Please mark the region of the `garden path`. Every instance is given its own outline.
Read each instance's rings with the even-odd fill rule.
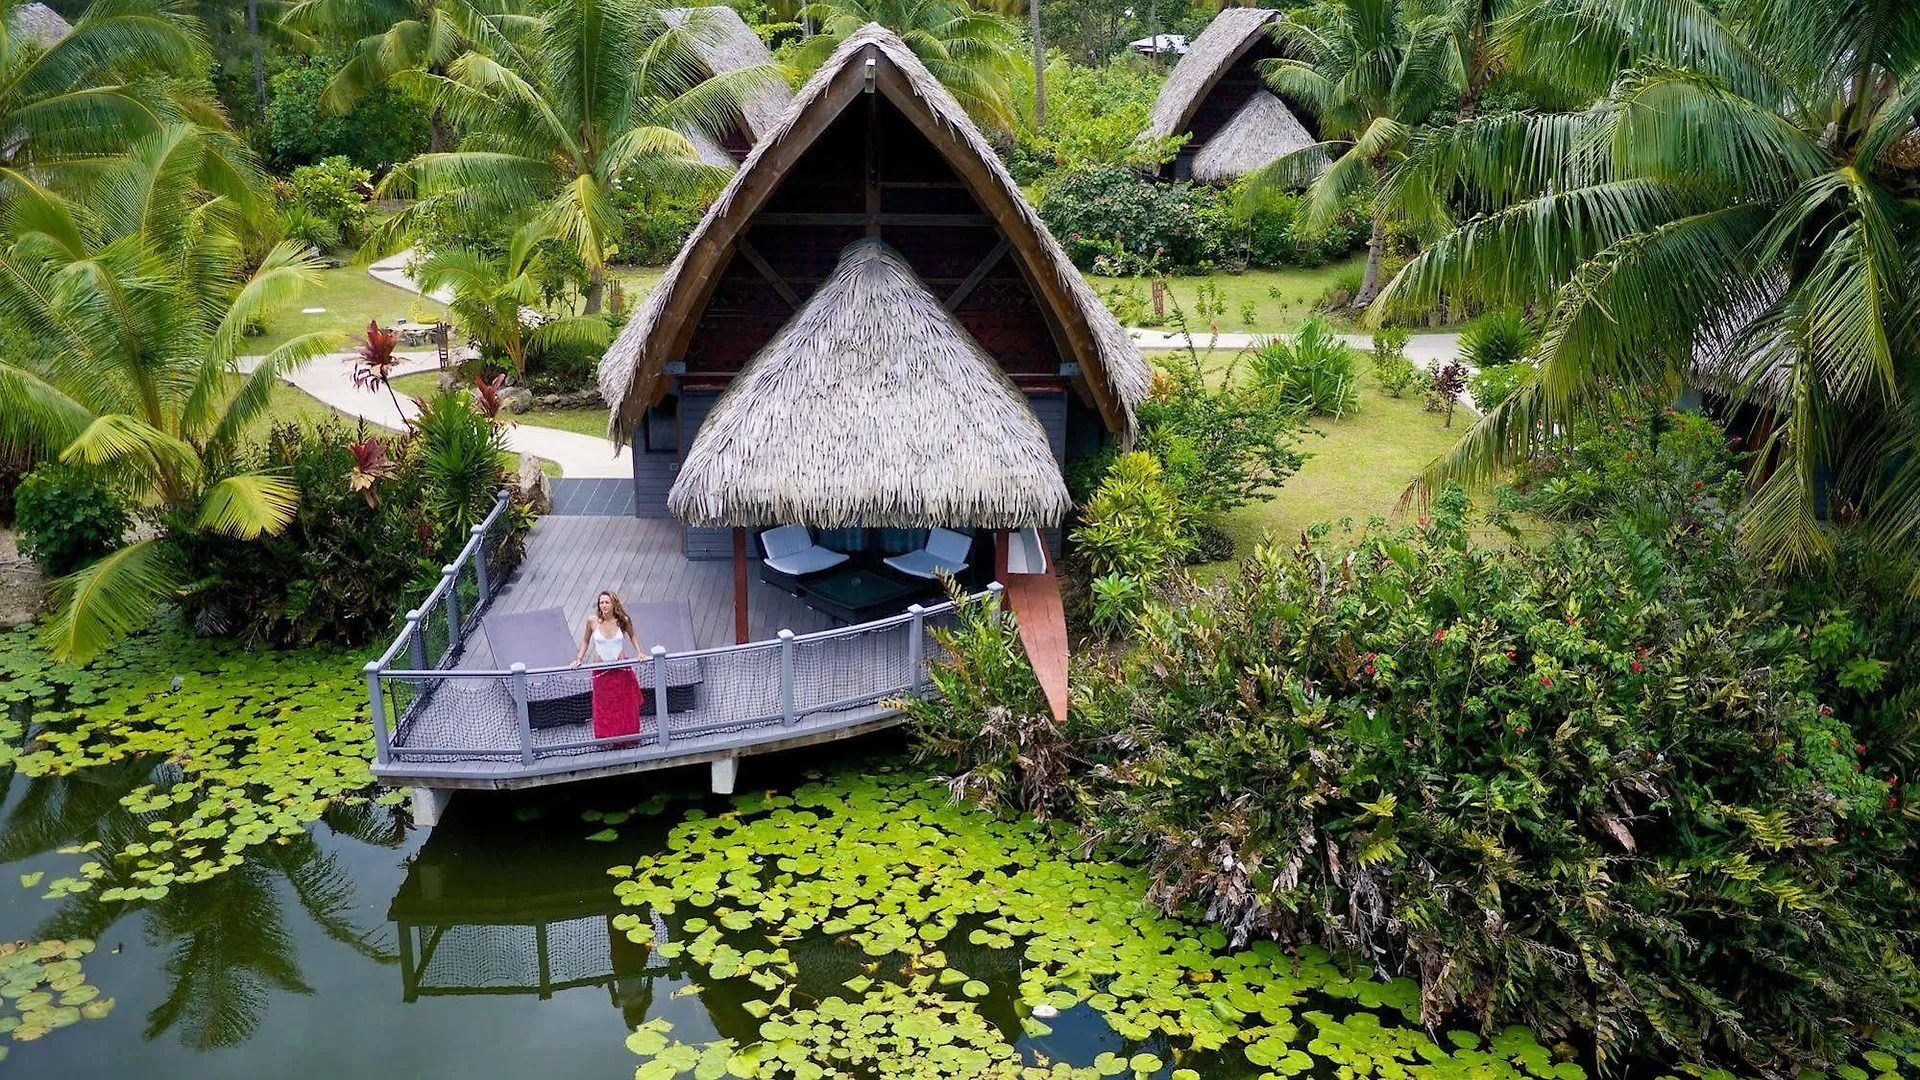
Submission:
[[[1431,367],[1455,359],[1459,352],[1459,334],[1455,333],[1415,334],[1408,339],[1405,355],[1417,365]],[[1191,343],[1197,348],[1210,347],[1234,351],[1253,347],[1260,341],[1283,335],[1223,332],[1216,335],[1193,334]],[[1170,350],[1187,348],[1188,335],[1146,329],[1130,328],[1128,334],[1143,350]],[[1354,348],[1370,351],[1372,345],[1371,336],[1364,334],[1345,334],[1339,336]]]
[[[393,395],[365,391],[355,386],[352,377],[352,354],[343,353],[321,356],[285,378],[286,382],[345,415],[397,431],[419,410],[412,400],[400,394],[397,406]],[[506,429],[507,442],[511,451],[556,462],[566,477],[632,477],[631,450],[617,448],[604,438],[518,423]],[[395,377],[437,369],[437,356],[431,352],[407,352],[394,373]],[[241,360],[242,371],[251,371],[259,359],[250,357]]]

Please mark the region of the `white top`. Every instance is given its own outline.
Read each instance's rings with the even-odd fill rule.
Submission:
[[[628,638],[625,633],[617,629],[617,623],[615,634],[610,637],[602,636],[597,629],[590,635],[594,650],[599,662],[606,663],[620,660],[627,651]]]

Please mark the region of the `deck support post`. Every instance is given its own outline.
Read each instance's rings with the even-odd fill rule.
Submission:
[[[713,760],[710,766],[711,789],[714,794],[729,795],[734,793],[738,770],[739,757],[726,757]]]
[[[1004,582],[1008,573],[1010,557],[1010,534],[1004,530],[996,530],[993,535],[994,545],[994,581]]]
[[[780,663],[781,681],[781,697],[783,721],[785,725],[791,726],[796,722],[795,699],[794,636],[792,630],[783,628],[778,633],[781,649]]]
[[[747,644],[750,637],[748,600],[747,529],[737,526],[733,531],[734,608],[736,644]]]
[[[445,565],[442,570],[445,609],[448,621],[449,655],[457,654],[460,650],[461,638],[461,624],[459,604],[457,593],[457,579],[458,567],[454,564]]]
[[[523,662],[515,662],[510,666],[511,680],[511,691],[522,764],[530,766],[536,761],[532,740],[527,690],[527,668]]]
[[[424,613],[420,609],[413,609],[406,614],[407,632],[413,669],[419,671],[428,669],[425,645],[419,625]]]
[[[367,683],[370,712],[374,734],[376,753],[376,763],[384,765],[390,760],[390,740],[382,685],[380,681],[380,664],[376,661],[368,661],[363,668]]]
[[[668,680],[666,662],[667,651],[664,646],[654,645],[650,650],[653,672],[653,687],[655,706],[658,744],[663,748],[669,746],[668,720],[669,716],[668,699]]]
[[[470,535],[474,544],[474,569],[478,590],[477,606],[484,606],[490,594],[484,539],[486,528],[485,524],[476,524],[471,527]]]
[[[411,789],[412,799],[412,813],[414,825],[420,828],[430,828],[438,825],[453,795],[452,789],[439,789],[416,786]]]
[[[921,693],[923,678],[922,669],[924,661],[924,621],[925,609],[922,604],[914,603],[907,608],[912,618],[910,626],[911,633],[908,652],[909,662],[909,678],[908,685],[911,693],[917,696]]]

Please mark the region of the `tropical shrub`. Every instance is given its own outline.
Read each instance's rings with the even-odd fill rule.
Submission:
[[[1309,318],[1292,337],[1268,339],[1253,352],[1249,369],[1256,384],[1269,390],[1284,406],[1312,416],[1342,417],[1359,409],[1359,390],[1355,350],[1348,346],[1323,319]]]
[[[1420,382],[1420,371],[1405,354],[1405,347],[1410,335],[1404,328],[1380,328],[1373,336],[1371,353],[1373,373],[1383,392],[1398,399]]]
[[[294,62],[271,77],[265,126],[267,158],[279,169],[286,170],[341,155],[368,169],[379,169],[407,159],[428,148],[430,133],[427,110],[407,95],[384,87],[372,89],[354,109],[341,115],[322,106],[321,101],[333,72],[341,65],[337,58],[315,56]]]
[[[1460,333],[1459,355],[1467,364],[1480,369],[1515,363],[1532,356],[1538,345],[1538,335],[1531,321],[1518,311],[1504,310],[1485,314],[1474,320]]]
[[[1183,524],[1209,519],[1255,501],[1268,499],[1305,461],[1297,445],[1305,423],[1298,409],[1276,408],[1271,397],[1230,370],[1225,378],[1208,379],[1195,352],[1175,353],[1160,361],[1149,398],[1139,406],[1137,448],[1153,456],[1160,466],[1162,482],[1174,495]]]
[[[300,212],[326,223],[338,236],[337,242],[356,243],[363,235],[372,210],[367,200],[372,191],[370,173],[344,156],[332,156],[318,163],[295,168],[286,184],[285,212]]]
[[[50,577],[63,577],[118,547],[131,523],[125,505],[100,471],[47,462],[25,475],[12,494],[21,551],[32,559]]]
[[[499,456],[483,456],[494,439],[479,429],[493,426],[460,395],[441,395],[428,404],[415,431],[392,437],[330,421],[314,427],[278,425],[243,464],[289,474],[300,493],[295,519],[280,534],[244,541],[191,531],[189,521],[168,521],[201,577],[186,590],[181,606],[201,633],[226,635],[281,646],[303,646],[321,642],[361,646],[391,634],[399,616],[418,603],[439,579],[440,569],[466,544],[471,526],[490,512],[497,492],[513,483]],[[519,562],[527,521],[516,515],[516,525],[489,559],[490,569],[510,568]]]
[[[1445,426],[1451,427],[1455,409],[1462,395],[1466,391],[1468,379],[1467,369],[1457,358],[1432,371],[1431,377],[1427,382],[1427,396],[1425,407],[1427,411],[1443,413],[1445,417]]]
[[[1561,438],[1540,443],[1538,452],[1514,466],[1512,488],[1502,493],[1510,506],[1550,520],[1573,521],[1612,511],[1671,518],[1676,500],[1690,501],[1693,494],[1716,486],[1741,463],[1735,444],[1706,416],[1678,411],[1655,395],[1618,395],[1606,411],[1574,420]],[[1631,507],[1624,506],[1620,493],[1628,490],[1646,493]]]
[[[1037,183],[1057,173],[1104,165],[1158,162],[1169,148],[1162,145],[1143,145],[1138,142],[1163,79],[1151,64],[1126,54],[1096,66],[1073,64],[1056,55],[1049,58],[1046,71],[1047,95],[1045,124],[1036,131],[1032,124],[1032,84],[1023,79],[1018,86],[1020,124],[1006,159],[1009,170],[1020,184]]]
[[[705,211],[708,200],[705,192],[684,193],[646,184],[629,184],[615,189],[611,202],[620,220],[618,251],[621,262],[651,266],[663,265],[673,258]]]
[[[1303,226],[1302,197],[1297,193],[1268,191],[1249,196],[1230,196],[1241,201],[1239,209],[1246,219],[1246,265],[1257,268],[1318,267],[1344,257],[1365,246],[1368,235],[1368,201],[1363,195],[1350,198],[1322,229],[1310,230]]]
[[[1588,1039],[1603,1068],[1636,1061],[1738,1062],[1777,1071],[1848,1060],[1876,1027],[1898,1037],[1912,1026],[1903,1004],[1920,988],[1885,899],[1903,888],[1881,849],[1855,837],[1899,835],[1907,790],[1863,769],[1857,735],[1825,700],[1797,628],[1775,615],[1780,594],[1741,563],[1732,520],[1741,481],[1730,475],[1715,485],[1654,494],[1683,512],[1655,532],[1612,517],[1530,547],[1474,547],[1463,495],[1443,492],[1424,527],[1334,541],[1319,527],[1305,545],[1260,548],[1230,585],[1182,604],[1149,605],[1135,623],[1138,648],[1080,670],[1069,726],[1052,729],[1045,773],[1030,774],[1004,740],[967,739],[982,716],[939,716],[924,750],[955,774],[955,790],[1074,817],[1087,832],[1147,861],[1156,903],[1218,922],[1232,944],[1263,936],[1354,951],[1419,981],[1425,1022],[1515,1024]],[[970,786],[974,766],[992,781]]]
[[[1149,453],[1137,451],[1119,456],[1081,512],[1070,539],[1097,585],[1095,619],[1105,629],[1118,629],[1138,611],[1156,585],[1184,562],[1192,545],[1190,524],[1176,496],[1164,481],[1160,463]]]
[[[1511,396],[1532,377],[1537,369],[1531,362],[1518,360],[1513,362],[1484,368],[1472,376],[1468,383],[1468,389],[1477,410],[1484,412],[1497,406]]]
[[[1104,257],[1099,273],[1122,274],[1152,270],[1185,271],[1210,269],[1218,254],[1215,241],[1206,231],[1199,210],[1217,205],[1220,197],[1212,191],[1183,184],[1161,184],[1145,178],[1130,166],[1099,166],[1070,174],[1049,185],[1040,202],[1039,212],[1052,233],[1061,240],[1076,265],[1091,270]]]

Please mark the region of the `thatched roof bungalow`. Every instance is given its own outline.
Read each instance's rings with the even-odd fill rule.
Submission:
[[[10,20],[10,28],[13,34],[44,49],[50,48],[72,32],[71,24],[46,4],[37,2],[22,4],[14,10]]]
[[[993,533],[1056,526],[1069,506],[1061,471],[1068,460],[1133,437],[1135,410],[1148,394],[1151,371],[1138,350],[1048,232],[966,113],[894,33],[871,24],[846,38],[752,151],[605,356],[599,374],[612,439],[633,443],[639,514],[681,519],[689,558],[746,558],[752,530],[784,525],[873,531],[945,528]]]
[[[1280,13],[1262,8],[1229,7],[1222,10],[1197,38],[1170,74],[1154,104],[1144,138],[1166,138],[1185,133],[1191,136],[1165,172],[1170,179],[1221,182],[1255,171],[1283,155],[1314,143],[1316,138],[1303,113],[1267,88],[1256,67],[1258,62],[1281,55],[1268,30]]]
[[[734,9],[724,6],[667,9],[663,16],[671,26],[690,28],[693,36],[692,50],[703,67],[705,78],[774,64],[774,59],[767,47]],[[731,169],[743,160],[756,142],[778,122],[792,96],[787,86],[769,81],[752,92],[743,103],[739,119],[719,138],[698,130],[686,132],[703,162]]]

